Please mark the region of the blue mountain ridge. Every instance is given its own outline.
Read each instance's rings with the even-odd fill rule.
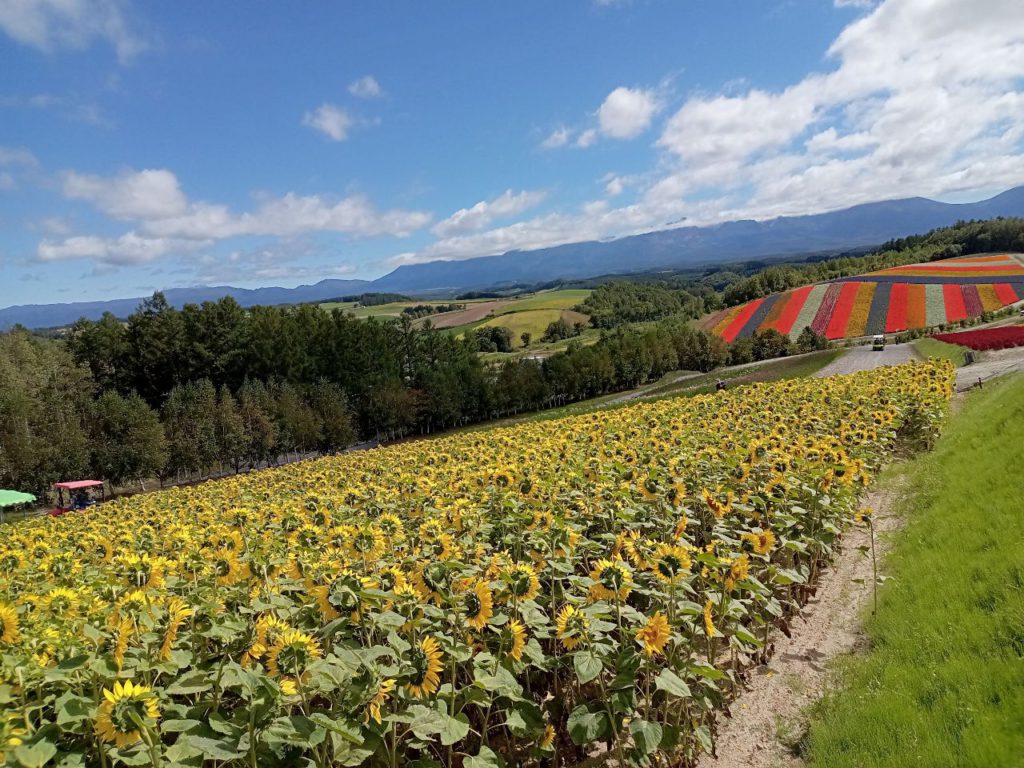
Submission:
[[[919,197],[864,204],[828,213],[783,217],[762,221],[743,220],[702,227],[685,226],[607,241],[580,242],[529,251],[512,251],[499,255],[405,265],[373,281],[331,279],[292,288],[271,287],[252,289],[218,286],[167,289],[164,295],[174,307],[232,296],[243,306],[313,302],[370,291],[430,294],[488,288],[508,283],[536,283],[675,268],[718,265],[733,262],[877,245],[894,238],[922,233],[966,219],[986,219],[1001,216],[1024,216],[1024,185],[979,202],[950,204]],[[108,311],[122,318],[136,309],[142,297],[104,301],[25,305],[0,309],[0,331],[18,324],[31,328],[65,326],[80,318],[96,319]]]

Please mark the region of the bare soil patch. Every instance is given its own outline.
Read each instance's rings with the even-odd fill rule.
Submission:
[[[484,319],[494,312],[508,304],[510,300],[495,300],[467,305],[467,309],[428,316],[434,328],[449,328],[479,321]]]

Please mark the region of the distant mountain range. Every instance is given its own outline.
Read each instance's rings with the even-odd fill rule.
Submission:
[[[608,241],[575,243],[530,251],[512,251],[501,255],[403,266],[374,281],[332,279],[293,288],[240,289],[227,286],[168,289],[164,295],[175,306],[232,296],[244,306],[312,302],[369,291],[435,295],[519,283],[533,284],[562,279],[579,279],[598,275],[631,273],[673,268],[718,265],[725,263],[876,245],[894,238],[921,233],[965,219],[985,219],[1000,216],[1024,216],[1024,187],[1019,187],[976,203],[950,204],[919,197],[865,204],[829,213],[779,218],[763,221],[742,220],[704,227],[682,227]],[[97,319],[107,310],[122,318],[134,311],[141,298],[108,301],[16,306],[0,310],[0,330],[20,323],[28,327],[49,327],[67,325],[82,317]]]

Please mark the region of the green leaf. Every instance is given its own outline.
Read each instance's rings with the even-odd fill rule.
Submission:
[[[690,668],[694,673],[706,679],[713,680],[721,680],[727,677],[726,673],[714,667],[706,665],[695,664]]]
[[[630,730],[635,744],[642,754],[647,755],[651,754],[657,749],[661,742],[662,738],[662,725],[641,719],[635,719],[630,722]]]
[[[89,660],[90,656],[87,654],[84,654],[66,659],[58,663],[57,668],[63,670],[72,670],[80,668]]]
[[[706,754],[711,754],[713,748],[713,744],[709,728],[705,725],[702,725],[695,730],[695,734],[700,742],[701,747]]]
[[[57,699],[54,705],[57,712],[56,722],[58,726],[70,725],[91,717],[93,706],[91,701],[83,697],[74,695],[70,691],[66,693]]]
[[[181,736],[177,742],[182,748],[191,747],[199,751],[205,758],[213,760],[233,760],[243,756],[245,752],[238,749],[237,744],[233,744],[230,739],[213,737],[204,735],[188,733]]]
[[[201,671],[192,671],[181,676],[169,686],[165,689],[165,693],[172,695],[189,695],[206,691],[213,688],[213,684],[209,677],[208,673]]]
[[[503,667],[498,667],[495,675],[482,674],[478,668],[476,676],[476,683],[486,689],[494,693],[516,701],[522,700],[522,688],[511,672]]]
[[[467,757],[463,764],[467,768],[502,768],[506,764],[497,754],[487,747],[482,746],[478,755],[474,757]]]
[[[464,739],[469,732],[470,728],[468,719],[465,715],[460,713],[454,717],[446,715],[444,724],[440,733],[441,744],[445,746],[450,746]]]
[[[430,740],[434,736],[441,733],[448,717],[446,713],[421,705],[415,705],[410,707],[407,714],[411,717],[411,729],[415,736],[424,740]]]
[[[46,741],[41,741],[32,745],[22,744],[15,748],[14,755],[18,762],[25,768],[41,768],[47,764],[57,753],[57,748],[52,744]]]
[[[692,695],[688,685],[670,669],[663,669],[655,679],[656,689],[665,691],[674,696],[681,698],[690,698]]]
[[[577,677],[581,684],[586,684],[597,678],[601,674],[603,667],[602,660],[589,650],[577,652],[573,657],[573,662]]]
[[[579,746],[584,746],[607,736],[610,732],[610,725],[604,712],[591,713],[585,705],[580,705],[573,710],[569,717],[567,725],[572,741]]]
[[[268,729],[268,734],[276,740],[305,748],[318,746],[326,738],[326,731],[309,718],[302,716],[295,715],[276,719]]]

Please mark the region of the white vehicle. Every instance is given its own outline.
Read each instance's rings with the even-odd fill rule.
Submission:
[[[873,336],[873,345],[872,347],[873,351],[884,351],[886,343],[885,335],[880,334]]]

